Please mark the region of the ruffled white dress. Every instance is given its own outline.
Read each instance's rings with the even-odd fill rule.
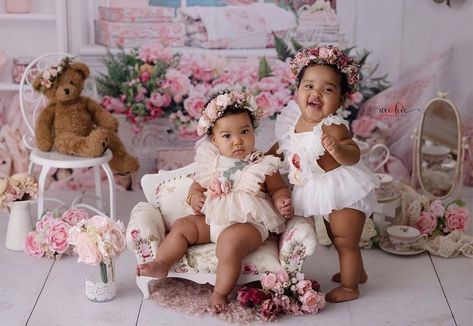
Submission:
[[[348,121],[339,115],[330,115],[324,119],[309,132],[295,133],[295,127],[301,113],[296,102],[290,101],[287,106],[278,117],[275,128],[276,135],[280,150],[284,155],[284,161],[289,170],[289,180],[294,186],[292,197],[295,215],[304,216],[322,216],[327,219],[332,210],[338,210],[344,208],[351,208],[359,210],[370,216],[376,203],[376,199],[374,190],[378,183],[375,176],[367,168],[361,160],[357,164],[349,166],[341,166],[327,172],[318,165],[317,160],[326,153],[321,141],[322,131],[322,125],[329,125],[333,124],[349,126]]]
[[[279,233],[285,230],[285,220],[275,208],[271,200],[267,194],[261,191],[261,186],[264,182],[266,177],[278,171],[281,165],[281,159],[271,155],[265,156],[261,155],[255,159],[245,160],[230,158],[220,155],[216,146],[204,138],[196,144],[196,168],[195,181],[208,190],[205,192],[206,198],[202,211],[205,215],[207,225],[228,226],[234,223],[251,223],[259,226],[259,230],[265,229],[275,233]]]

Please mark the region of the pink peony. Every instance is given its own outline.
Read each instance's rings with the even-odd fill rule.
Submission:
[[[52,252],[63,253],[67,250],[69,246],[68,239],[68,231],[70,227],[67,223],[63,222],[58,222],[49,230],[48,237],[49,248]]]
[[[183,101],[183,97],[189,93],[191,87],[191,83],[189,77],[179,71],[175,69],[169,69],[166,74],[165,79],[163,83],[162,88],[169,92],[173,95],[173,98],[176,103],[180,103]]]
[[[299,298],[302,304],[301,309],[303,311],[309,313],[317,313],[319,308],[318,304],[319,302],[319,295],[314,290],[310,289],[310,290],[306,292],[300,297]]]
[[[91,227],[92,227],[98,230],[102,230],[106,229],[108,225],[108,221],[107,217],[100,215],[96,215],[85,221],[85,225],[90,228]]]
[[[311,281],[307,280],[300,280],[296,285],[297,293],[301,295],[305,294],[307,291],[312,290],[312,285]]]
[[[288,273],[284,270],[282,270],[276,273],[276,275],[278,280],[281,284],[285,285],[289,284],[289,277]]]
[[[268,321],[273,320],[274,320],[277,315],[281,310],[281,306],[280,308],[272,299],[266,299],[262,304],[260,308],[260,312],[264,320]]]
[[[277,282],[277,278],[275,274],[271,273],[268,273],[261,276],[261,284],[264,290],[265,289],[273,289],[275,286]]]
[[[364,137],[369,137],[373,131],[376,127],[377,121],[367,116],[363,116],[353,121],[352,125],[352,129],[353,133],[359,136]]]
[[[70,225],[74,226],[76,224],[80,221],[88,218],[88,214],[86,210],[78,208],[71,208],[64,212],[62,216],[62,220]]]
[[[460,231],[464,231],[468,225],[469,219],[470,218],[468,210],[455,204],[453,204],[448,206],[445,216],[445,228],[444,232],[452,232],[456,230]]]
[[[431,235],[432,233],[435,229],[437,225],[437,218],[434,216],[429,212],[427,212],[423,211],[422,213],[421,211],[419,218],[415,224],[415,227],[423,234]]]
[[[31,256],[42,257],[45,253],[40,244],[36,242],[36,240],[37,232],[33,231],[32,231],[27,234],[25,241],[25,245],[24,252]]]
[[[170,105],[172,101],[172,98],[167,94],[162,94],[158,92],[153,92],[150,97],[149,101],[153,106],[162,108],[166,107]]]
[[[443,216],[445,212],[445,208],[442,204],[440,200],[435,200],[430,204],[429,211],[434,217],[439,218]]]
[[[262,302],[268,298],[268,295],[263,291],[259,289],[255,288],[251,288],[243,287],[238,292],[237,297],[237,301],[244,306],[252,308],[258,305],[261,305]]]
[[[187,98],[186,98],[183,103],[185,109],[190,116],[196,119],[200,118],[201,114],[202,116],[202,111],[206,103],[206,101],[205,97],[201,96],[191,96]]]
[[[273,99],[273,95],[270,94],[272,93],[266,92],[260,92],[262,93],[258,94],[255,98],[257,105],[259,108],[263,109],[263,118],[270,116],[274,113],[275,105],[276,101]]]
[[[73,251],[79,255],[78,262],[83,262],[87,264],[96,265],[101,261],[100,254],[97,245],[89,240],[89,234],[85,233],[78,234],[76,246]]]

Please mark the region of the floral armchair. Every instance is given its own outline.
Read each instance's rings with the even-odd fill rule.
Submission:
[[[138,264],[153,260],[160,244],[173,221],[181,217],[192,214],[192,209],[184,202],[194,174],[195,164],[193,163],[182,168],[170,171],[161,171],[156,174],[146,174],[141,180],[142,187],[148,202],[140,202],[132,210],[126,234],[128,248],[135,253]],[[242,267],[242,273],[237,284],[243,284],[258,280],[261,274],[267,271],[274,272],[284,269],[289,272],[301,271],[306,257],[314,253],[316,245],[316,235],[313,220],[300,217],[294,217],[287,222],[285,231],[279,235],[272,235],[264,242],[260,248],[244,259]],[[209,283],[215,285],[215,274],[217,262],[214,243],[191,246],[185,256],[170,269],[169,277],[185,278],[201,284]],[[145,298],[149,298],[150,294],[149,284],[154,278],[143,276],[137,276],[136,281]]]

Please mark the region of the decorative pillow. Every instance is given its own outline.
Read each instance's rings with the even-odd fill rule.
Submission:
[[[194,213],[191,208],[185,201],[189,189],[193,181],[192,176],[183,176],[169,180],[159,185],[155,192],[156,196],[156,203],[164,219],[165,227],[167,231],[169,231],[171,224],[177,219]]]

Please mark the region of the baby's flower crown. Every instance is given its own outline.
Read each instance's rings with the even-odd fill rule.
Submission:
[[[197,131],[198,135],[201,136],[207,134],[210,129],[214,124],[223,114],[228,107],[239,107],[248,110],[254,118],[255,126],[262,117],[264,111],[257,106],[254,97],[246,93],[238,91],[223,91],[214,98],[205,106],[199,119]]]
[[[290,62],[290,67],[292,74],[292,78],[296,79],[303,68],[312,63],[323,65],[334,65],[341,73],[345,75],[348,85],[348,93],[351,94],[356,92],[358,88],[359,78],[359,66],[352,58],[336,47],[330,45],[326,47],[315,47],[299,50]]]
[[[41,79],[40,82],[40,92],[45,93],[49,89],[54,86],[54,85],[58,80],[63,72],[74,62],[74,57],[65,57],[59,62],[57,66],[53,66],[45,70],[40,72]]]

